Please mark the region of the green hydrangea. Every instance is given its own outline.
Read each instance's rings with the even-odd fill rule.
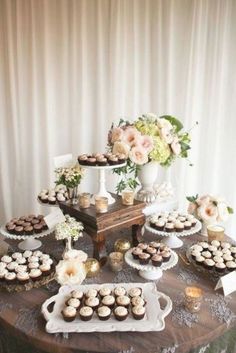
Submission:
[[[151,160],[158,162],[161,164],[164,164],[171,154],[171,151],[169,145],[163,140],[158,136],[154,136],[153,139],[154,143],[154,147],[152,151],[150,152],[149,156]]]
[[[151,120],[147,121],[140,119],[139,118],[137,122],[135,122],[135,127],[136,127],[138,131],[140,131],[142,135],[155,136],[159,136],[160,132],[158,127],[155,121]]]

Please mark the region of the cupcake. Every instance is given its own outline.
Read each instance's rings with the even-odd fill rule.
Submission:
[[[134,287],[132,288],[128,291],[128,295],[132,298],[134,297],[141,296],[142,294],[142,289],[138,287]]]
[[[133,258],[136,260],[140,259],[139,258],[139,255],[143,253],[142,249],[138,247],[134,248],[133,247],[132,254]]]
[[[27,265],[18,265],[15,270],[16,273],[23,272],[27,272],[28,268],[27,270]]]
[[[24,222],[23,220],[18,220],[15,222],[16,226],[22,226]]]
[[[16,226],[15,224],[12,224],[7,227],[7,231],[11,234],[15,234],[15,230]]]
[[[165,231],[169,233],[170,232],[174,232],[175,231],[174,224],[171,222],[169,222],[165,224]]]
[[[186,230],[190,230],[192,226],[192,223],[191,222],[186,220],[184,223],[184,229]]]
[[[212,245],[209,245],[208,250],[209,251],[212,253],[216,251],[217,251],[217,247]]]
[[[224,261],[227,262],[232,261],[234,259],[231,255],[227,254],[224,254],[223,257]]]
[[[127,159],[125,154],[124,154],[121,153],[117,155],[119,163],[121,164],[126,162]]]
[[[232,246],[230,249],[232,256],[236,257],[236,246]]]
[[[99,291],[99,295],[103,298],[103,297],[111,295],[111,291],[112,292],[110,288],[106,287],[102,287]]]
[[[104,296],[102,300],[102,305],[108,306],[109,308],[113,308],[115,304],[115,298],[111,295],[106,295],[108,296]]]
[[[159,249],[160,245],[160,243],[158,242],[152,241],[152,243],[151,241],[149,245],[157,250]]]
[[[29,274],[30,277],[32,281],[36,281],[40,280],[42,276],[42,272],[38,269],[32,269]]]
[[[49,275],[51,271],[51,267],[49,263],[43,263],[43,264],[39,266],[40,271],[42,272],[42,276],[47,276]],[[34,262],[30,263],[31,265],[34,264],[39,264],[37,263]]]
[[[65,321],[67,322],[71,322],[75,320],[76,316],[76,310],[75,308],[70,306],[66,306],[62,311],[62,315]]]
[[[87,158],[87,165],[90,166],[96,166],[96,158],[92,157],[88,157],[90,158]]]
[[[205,260],[206,259],[202,256],[200,255],[196,257],[195,260],[198,265],[203,265]]]
[[[26,258],[30,258],[28,257],[32,256],[32,251],[28,250],[27,250],[23,253],[23,257]]]
[[[115,165],[119,164],[119,162],[118,157],[117,157],[113,155],[108,158],[108,163],[111,165]]]
[[[41,257],[43,255],[42,251],[37,250],[35,251],[34,251],[32,255],[37,257]]]
[[[117,307],[116,307],[114,311],[114,315],[116,319],[116,320],[121,321],[127,320],[126,319],[128,316],[128,312],[127,308],[126,308],[123,306],[119,306]]]
[[[215,256],[213,257],[213,261],[215,261],[217,263],[223,263],[224,261],[223,257],[219,256]]]
[[[222,251],[223,254],[231,255],[231,250],[228,248],[223,248]]]
[[[69,298],[71,299],[68,299],[66,303],[68,307],[69,306],[74,307],[77,311],[79,307],[80,307],[81,303],[79,299],[73,298]]]
[[[207,259],[210,259],[212,256],[211,252],[207,251],[203,251],[202,254],[203,257]]]
[[[108,158],[102,157],[98,157],[97,160],[97,164],[100,166],[106,166],[108,164],[107,159]]]
[[[78,157],[78,161],[80,165],[87,165],[87,161],[88,159],[87,155],[83,154],[85,155],[82,155]]]
[[[124,295],[125,296],[119,296],[116,298],[116,302],[118,306],[123,306],[127,308],[127,310],[130,304],[130,299],[129,297]]]
[[[132,298],[131,301],[131,305],[134,306],[145,306],[146,304],[146,303],[143,298],[139,296],[136,296]]]
[[[43,230],[43,226],[40,224],[36,224],[36,226],[35,224],[33,228],[35,233],[37,234],[42,232]]]
[[[83,292],[79,290],[73,290],[70,294],[72,298],[75,298],[80,300],[81,302],[83,298]]]
[[[99,304],[99,299],[96,297],[88,297],[85,301],[85,305],[92,308],[94,310],[96,310],[98,308]]]
[[[24,265],[26,263],[26,259],[23,257],[21,258],[16,259],[17,264],[20,265]]]
[[[212,259],[205,259],[204,264],[205,267],[210,270],[214,269],[215,263]]]
[[[192,227],[194,227],[197,223],[197,219],[195,218],[194,217],[191,221]]]
[[[148,264],[151,257],[150,255],[151,254],[143,253],[139,255],[139,263],[142,265],[146,265]]]
[[[233,261],[227,261],[226,263],[226,267],[229,271],[233,271],[236,270],[236,263]]]
[[[19,284],[25,284],[29,282],[30,276],[29,278],[29,273],[27,272],[18,272],[16,275],[17,281],[18,279]]]
[[[44,262],[45,261],[50,259],[50,256],[47,254],[42,254],[40,257],[40,261]],[[32,259],[32,261],[39,261],[37,259],[35,260]],[[33,256],[35,256],[34,254]]]
[[[139,243],[137,247],[143,250],[144,251],[147,249],[148,245],[149,244],[143,243]]]
[[[186,221],[186,217],[181,215],[177,218],[180,222],[185,222]]]
[[[5,276],[8,274],[8,270],[5,268],[1,268],[0,271],[0,282],[3,282],[5,280]]]
[[[54,196],[49,196],[48,199],[48,203],[52,205],[55,205],[56,203],[56,197]],[[32,223],[33,225],[33,222]]]
[[[220,247],[220,242],[217,240],[213,240],[212,242],[211,240],[211,245],[218,247],[216,248]]]
[[[17,269],[18,263],[16,261],[12,261],[14,262],[10,262],[9,265],[8,263],[6,267],[9,272],[11,272],[15,271],[16,267]]]
[[[114,293],[116,297],[124,295],[126,295],[126,293],[127,293],[125,288],[120,286],[118,288],[117,286],[114,290]]]
[[[24,230],[23,226],[16,226],[14,231],[17,236],[25,235],[24,234]]]
[[[225,248],[230,249],[231,245],[230,243],[226,242],[221,242],[221,248],[224,249]]]
[[[5,269],[7,265],[6,263],[2,262],[0,262],[0,269]]]
[[[6,255],[5,255],[1,258],[1,262],[8,264],[11,262],[12,262],[12,258],[10,256]]]
[[[197,244],[194,245],[190,248],[193,250],[195,250],[199,252],[203,251],[203,247],[201,245]]]
[[[141,305],[137,305],[139,306],[134,306],[132,309],[132,314],[134,319],[136,320],[140,320],[144,318],[145,314],[145,307]]]
[[[168,222],[170,222],[174,223],[176,221],[176,217],[175,217],[171,215],[169,215],[167,219]]]
[[[210,245],[206,242],[199,242],[199,246],[201,246],[203,250],[207,250],[209,246]]]
[[[170,251],[166,251],[162,253],[162,256],[163,262],[168,262],[170,260],[171,256],[171,255]]]
[[[28,264],[28,268],[31,270],[32,269],[36,269],[40,267],[40,266],[39,262],[31,262]],[[44,276],[43,272],[42,273]]]
[[[163,259],[162,261],[162,256],[158,254],[154,254],[156,255],[152,256],[151,261],[152,261],[152,265],[156,267],[160,267],[162,265]]]
[[[85,293],[86,298],[93,297],[97,297],[98,293],[99,292],[95,289],[89,289],[86,293],[86,295]]]
[[[149,247],[145,250],[146,252],[146,253],[150,254],[152,257],[155,253],[156,255],[157,250],[154,248],[150,246],[147,246]]]
[[[176,221],[174,225],[175,231],[179,233],[183,231],[185,228],[184,223],[180,222],[181,221]]]
[[[215,264],[215,268],[217,272],[223,273],[226,269],[226,265],[222,262],[219,262]]]
[[[216,256],[223,257],[223,252],[221,250],[217,250],[213,252],[213,256]]]
[[[6,284],[12,285],[10,284],[15,284],[16,280],[16,273],[14,272],[7,272],[5,275],[5,281],[8,283]]]
[[[22,258],[22,253],[18,252],[16,252],[12,254],[12,259],[15,260],[19,258]]]
[[[83,321],[87,321],[91,320],[91,319],[93,315],[93,309],[91,307],[87,306],[83,306],[79,311],[80,319]]]
[[[159,231],[163,231],[165,226],[165,222],[163,220],[159,220],[155,223],[154,228],[157,229]]]
[[[29,264],[31,262],[39,262],[39,257],[38,257],[34,255],[33,255],[29,257],[28,260]]]
[[[102,306],[97,309],[97,314],[98,318],[102,321],[105,321],[109,319],[111,315],[111,309],[107,306]]]

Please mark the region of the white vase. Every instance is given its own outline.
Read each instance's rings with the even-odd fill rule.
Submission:
[[[159,164],[156,162],[150,162],[142,166],[138,172],[138,178],[141,184],[141,188],[138,192],[135,199],[149,203],[155,201],[156,197],[156,193],[153,187],[156,180],[157,179],[158,169]]]
[[[202,225],[201,232],[200,232],[202,236],[204,236],[208,237],[207,228],[209,225],[214,225],[216,222],[215,221],[211,222],[201,221]]]

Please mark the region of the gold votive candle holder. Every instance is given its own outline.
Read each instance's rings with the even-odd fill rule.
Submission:
[[[99,213],[106,213],[108,210],[108,198],[106,197],[97,196],[95,199],[95,204],[96,212]]]
[[[128,206],[133,205],[134,203],[134,192],[129,190],[125,190],[127,191],[123,191],[122,194],[122,204]]]
[[[90,201],[91,197],[90,193],[81,193],[79,196],[79,207],[85,209],[90,207]]]
[[[127,251],[131,248],[131,244],[129,240],[127,239],[117,239],[114,245],[114,248],[115,252],[120,252],[124,254]]]
[[[108,256],[110,266],[113,272],[118,272],[122,270],[123,266],[124,259],[123,258],[123,253],[119,252],[113,252],[109,254],[109,258]]]
[[[194,313],[200,311],[203,295],[201,288],[195,287],[186,287],[185,290],[185,307],[189,312]]]
[[[208,241],[210,242],[214,240],[222,241],[224,240],[225,232],[225,228],[220,225],[208,225],[207,227]]]

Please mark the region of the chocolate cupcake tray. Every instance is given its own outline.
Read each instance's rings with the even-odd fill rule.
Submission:
[[[132,331],[142,332],[151,331],[160,331],[165,329],[165,317],[172,311],[172,301],[168,296],[161,292],[157,291],[155,283],[118,283],[114,284],[104,284],[100,285],[96,284],[88,285],[80,285],[71,287],[67,286],[60,287],[58,294],[46,300],[42,307],[42,313],[47,321],[46,326],[46,331],[49,333],[71,333],[75,332],[79,333],[86,332],[106,332],[121,331],[125,332]],[[142,296],[146,304],[145,307],[145,316],[140,320],[135,320],[129,311],[129,315],[123,322],[116,319],[113,313],[107,321],[100,320],[95,312],[89,321],[82,321],[77,314],[76,318],[71,322],[65,321],[62,315],[62,311],[70,293],[74,290],[78,290],[84,293],[91,289],[95,289],[98,291],[103,287],[109,287],[112,291],[119,286],[123,287],[128,291],[132,288],[140,288],[142,292]],[[161,309],[159,299],[163,299],[166,303],[165,309]],[[51,312],[49,312],[48,308],[51,303],[55,303]]]

